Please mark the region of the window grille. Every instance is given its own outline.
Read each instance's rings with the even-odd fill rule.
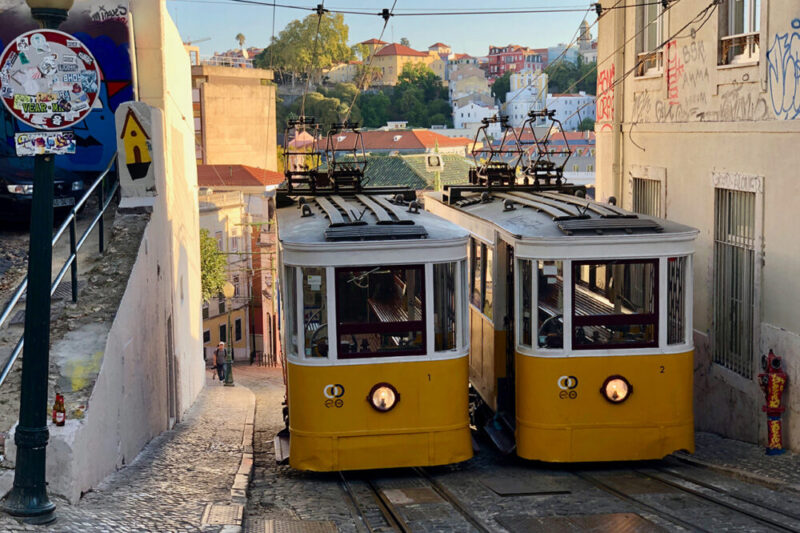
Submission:
[[[715,192],[714,282],[714,349],[713,358],[715,362],[738,373],[747,378],[752,378],[753,367],[755,299],[756,217],[756,193],[717,188]]]
[[[632,181],[632,211],[651,216],[662,217],[661,186],[661,181],[644,178],[638,178],[634,177]]]
[[[686,257],[669,257],[667,264],[667,341],[669,345],[685,343],[686,321]]]

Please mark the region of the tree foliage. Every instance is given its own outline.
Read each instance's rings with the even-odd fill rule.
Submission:
[[[257,68],[268,68],[271,58],[274,67],[291,75],[293,79],[310,73],[317,77],[322,69],[330,67],[335,64],[351,60],[355,57],[355,52],[348,44],[349,27],[344,22],[343,14],[324,13],[321,19],[315,14],[309,15],[303,19],[290,22],[273,41],[270,45],[255,57],[254,63]],[[319,26],[319,36],[317,37],[317,26]]]
[[[507,93],[510,91],[510,77],[512,73],[511,71],[507,71],[501,76],[497,78],[491,88],[491,95],[500,100],[500,102],[504,103],[506,98]]]
[[[238,43],[240,48],[243,48],[246,39],[243,33],[238,33],[235,37],[235,39]]]
[[[595,127],[595,120],[590,117],[585,117],[581,122],[578,127],[578,131],[594,131]]]
[[[410,47],[410,42],[408,38],[404,37],[402,37],[399,44],[403,45],[404,46]]]
[[[201,270],[201,284],[203,301],[208,301],[210,298],[215,297],[221,292],[226,281],[227,281],[226,272],[227,261],[225,257],[220,251],[216,239],[210,236],[208,229],[201,229],[199,234],[200,240]]]
[[[596,94],[597,65],[593,62],[586,62],[579,56],[576,63],[563,59],[549,65],[544,71],[548,76],[548,92],[555,94],[555,93],[578,92],[583,91],[587,94]]]
[[[421,64],[406,64],[395,87],[374,91],[360,92],[359,88],[353,83],[338,84],[329,89],[321,88],[307,95],[305,101],[305,115],[314,116],[324,128],[322,133],[326,133],[330,123],[344,120],[357,93],[361,92],[348,118],[353,121],[360,123],[364,126],[374,128],[384,126],[389,120],[407,120],[411,127],[427,127],[440,124],[452,126],[452,120],[447,91],[443,86],[440,79],[426,66]],[[298,98],[291,104],[278,109],[278,126],[281,130],[286,125],[286,119],[299,114],[302,98]]]

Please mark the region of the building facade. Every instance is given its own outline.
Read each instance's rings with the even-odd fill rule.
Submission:
[[[523,70],[525,63],[525,57],[536,51],[519,45],[510,44],[504,47],[490,46],[488,55],[487,72],[489,79],[493,82],[496,78],[500,77],[508,71],[518,71]]]
[[[498,114],[498,107],[491,105],[490,106],[473,102],[469,102],[463,106],[453,108],[453,121],[455,129],[476,129],[481,123],[482,119],[486,118],[490,118]],[[487,130],[490,135],[495,135],[500,133],[500,123],[490,125],[492,126]]]
[[[595,97],[582,92],[575,94],[547,94],[546,108],[555,112],[555,118],[561,121],[564,131],[572,131],[577,130],[581,122],[587,118],[594,120],[596,119]]]
[[[800,43],[800,6],[795,2],[724,1],[706,8],[706,3],[675,3],[665,13],[659,4],[611,11],[600,19],[598,43],[600,61],[609,56],[599,72],[597,108],[598,196],[602,201],[614,195],[628,209],[669,218],[701,229],[694,258],[695,415],[697,428],[750,442],[766,442],[764,399],[758,380],[762,356],[771,349],[781,356],[789,379],[784,418],[784,445],[800,452],[800,313],[796,312],[800,295],[800,256],[795,225],[789,221],[800,189],[796,175],[800,164],[800,71],[796,65]],[[691,31],[679,31],[688,24]]]
[[[521,127],[526,120],[530,111],[536,111],[544,109],[547,97],[548,77],[544,72],[525,69],[510,76],[510,90],[506,95],[505,103],[503,107],[503,113],[509,117],[509,124],[516,128]]]
[[[382,85],[389,85],[393,86],[397,84],[398,78],[406,64],[422,64],[432,69],[437,76],[444,80],[445,63],[435,52],[421,52],[397,43],[393,43],[381,47],[374,53],[372,65],[380,70],[381,78],[376,82]]]
[[[192,65],[192,93],[195,135],[196,157],[199,164],[242,164],[270,170],[277,169],[277,149],[275,116],[276,102],[276,86],[272,83],[273,75],[272,71],[260,69],[203,65]]]
[[[451,71],[448,86],[449,96],[451,103],[465,96],[476,94],[480,94],[488,96],[491,94],[490,88],[484,71],[473,65],[461,65],[455,70]]]

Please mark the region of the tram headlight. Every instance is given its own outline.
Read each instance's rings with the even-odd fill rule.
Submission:
[[[611,375],[605,381],[601,389],[601,393],[610,403],[618,404],[623,402],[632,394],[633,388],[626,378],[620,375]]]
[[[378,383],[372,387],[367,399],[373,408],[380,412],[386,412],[391,410],[396,405],[400,398],[400,395],[395,388],[395,387],[388,383]]]

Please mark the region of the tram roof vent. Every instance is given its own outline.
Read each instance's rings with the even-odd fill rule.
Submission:
[[[404,196],[399,194],[392,198],[386,198],[378,195],[357,194],[347,198],[337,195],[315,198],[316,203],[323,211],[329,220],[329,226],[324,235],[327,241],[354,241],[377,240],[419,239],[428,237],[427,230],[413,221],[409,215],[419,215],[419,204],[414,200],[405,201]],[[375,223],[370,223],[371,218],[366,217],[368,212],[374,217]]]

